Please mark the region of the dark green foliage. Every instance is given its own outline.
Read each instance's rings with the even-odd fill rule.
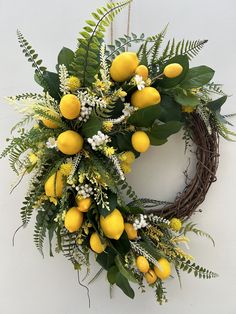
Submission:
[[[167,95],[162,95],[161,103],[159,104],[161,111],[160,115],[158,118],[159,120],[163,122],[174,121],[181,121],[182,119],[182,114],[180,105],[171,97]]]
[[[226,101],[227,100],[227,96],[225,95],[226,96],[222,96],[222,97],[210,102],[208,102],[207,107],[212,111],[220,111],[222,106]]]
[[[131,0],[126,0],[126,1],[115,3],[107,3],[106,7],[102,7],[95,12],[92,13],[94,20],[86,21],[87,25],[80,34],[81,36],[78,40],[78,48],[76,52],[75,60],[73,64],[73,68],[75,72],[80,79],[83,86],[90,86],[94,80],[94,76],[98,73],[99,65],[99,58],[100,46],[103,40],[106,28],[108,27],[113,20],[116,14],[118,14]]]
[[[181,128],[182,127],[182,123],[178,121],[169,121],[169,122],[159,125],[158,124],[154,124],[147,133],[150,139],[151,143],[151,145],[161,145],[167,142],[167,138],[171,135],[178,132]]]
[[[164,286],[162,281],[158,279],[155,285],[156,286],[155,293],[157,302],[161,305],[167,302],[168,301],[166,295],[166,290]]]
[[[71,66],[74,60],[75,56],[74,52],[70,49],[66,47],[63,47],[60,52],[58,56],[58,63],[56,67],[58,72],[59,67],[57,66],[64,64],[69,72],[71,70]]]
[[[96,134],[97,134],[98,131],[102,129],[102,120],[95,115],[91,115],[88,121],[83,124],[81,129],[81,133],[85,136],[83,137],[89,138]]]
[[[136,111],[129,117],[128,122],[129,123],[132,125],[139,127],[148,127],[153,124],[156,119],[160,118],[162,110],[162,107],[158,105],[153,105],[155,106],[148,106],[150,107],[140,109]]]
[[[214,75],[215,71],[212,69],[206,66],[199,66],[189,69],[189,70],[184,80],[181,84],[181,87],[184,89],[198,88],[201,87],[210,82]]]

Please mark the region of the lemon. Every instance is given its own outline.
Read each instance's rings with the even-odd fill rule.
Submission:
[[[70,91],[74,92],[78,89],[80,88],[81,84],[80,80],[78,80],[80,79],[74,76],[70,76],[67,80],[67,85],[70,90]]]
[[[80,152],[83,146],[83,139],[80,134],[77,133],[77,132],[70,130],[66,130],[68,131],[63,132],[58,136],[57,141],[57,145],[59,150],[63,153],[67,155],[72,155],[76,154]]]
[[[171,266],[167,259],[163,258],[162,258],[158,260],[158,262],[160,266],[160,268],[156,266],[154,266],[154,270],[156,275],[162,280],[164,280],[168,278],[170,276],[171,272]]]
[[[150,145],[150,140],[147,134],[143,131],[137,131],[132,135],[131,139],[131,142],[133,147],[137,152],[142,153],[146,152],[149,149]]]
[[[159,104],[161,102],[161,98],[160,94],[157,89],[156,89],[152,87],[145,87],[144,89],[135,91],[131,96],[131,104],[135,107],[140,108],[144,108],[155,105]]]
[[[144,65],[140,65],[136,68],[135,73],[135,74],[141,76],[145,82],[148,78],[149,72],[147,67]]]
[[[60,111],[63,117],[64,117],[67,119],[72,120],[78,117],[80,113],[80,102],[78,98],[75,95],[71,94],[67,94],[62,97],[60,103]]]
[[[90,246],[93,251],[99,254],[103,252],[105,250],[106,246],[106,244],[103,244],[100,239],[99,235],[95,232],[91,235],[90,240]]]
[[[180,229],[182,228],[182,223],[180,219],[176,218],[172,218],[170,221],[170,225],[171,229],[177,232],[181,230]]]
[[[136,265],[140,272],[145,273],[147,273],[149,271],[150,267],[148,260],[143,256],[138,256],[136,260]]]
[[[49,119],[43,118],[41,119],[40,119],[45,126],[49,128],[54,129],[58,128],[58,125],[56,123]],[[57,114],[54,112],[49,110],[48,113],[49,114],[53,117],[58,118],[59,118],[59,114]]]
[[[88,212],[89,208],[90,209],[92,201],[90,197],[89,197],[82,199],[78,199],[77,197],[76,202],[78,206],[78,210],[82,212]]]
[[[83,222],[83,214],[79,211],[77,207],[71,207],[67,212],[65,216],[64,224],[66,229],[70,232],[74,232],[78,231],[78,230],[81,226]]]
[[[127,80],[134,75],[136,69],[139,63],[139,61],[136,53],[132,52],[123,52],[114,59],[111,66],[110,70],[110,74],[113,80],[119,82],[123,82]]]
[[[63,184],[63,176],[61,172],[59,171],[57,171],[57,172],[50,176],[46,182],[45,185],[45,194],[49,197],[61,197],[64,185]]]
[[[157,279],[157,277],[154,271],[150,269],[145,275],[145,278],[148,284],[150,284],[150,285],[155,283]]]
[[[100,216],[100,224],[103,231],[106,237],[117,240],[120,238],[124,230],[124,222],[123,217],[119,210],[118,209],[114,209],[111,214],[107,215],[106,217]]]
[[[173,64],[170,64],[165,67],[163,72],[166,77],[169,78],[175,78],[179,76],[183,72],[183,68],[180,64],[176,63],[171,63]]]
[[[135,240],[137,237],[137,230],[134,229],[133,225],[129,223],[125,223],[124,225],[125,229],[126,232],[129,240]]]

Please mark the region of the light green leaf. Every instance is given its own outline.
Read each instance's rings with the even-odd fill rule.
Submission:
[[[209,67],[205,66],[199,66],[197,67],[196,67],[189,69],[188,73],[185,78],[183,82],[181,83],[181,87],[184,89],[198,88],[210,82],[214,75],[215,71]]]

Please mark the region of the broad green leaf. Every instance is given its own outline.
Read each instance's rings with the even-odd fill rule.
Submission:
[[[118,270],[117,266],[113,265],[115,266],[110,267],[107,273],[107,278],[110,284],[112,284],[112,285],[116,283],[116,277],[119,270]]]
[[[150,134],[154,135],[157,139],[163,140],[167,139],[170,135],[177,133],[181,128],[182,127],[182,123],[178,121],[171,121],[161,125],[155,125],[151,128],[150,133]]]
[[[47,86],[46,92],[47,91],[50,95],[50,96],[57,100],[60,100],[61,96],[60,89],[59,90],[60,83],[58,74],[53,72],[45,71],[43,74],[43,78],[45,82],[46,80]]]
[[[179,63],[183,68],[182,74],[175,78],[171,78],[163,77],[163,79],[159,80],[157,80],[157,86],[160,86],[167,89],[172,88],[176,86],[182,82],[185,78],[189,70],[189,60],[187,55],[179,55],[172,58],[166,63],[164,65],[161,69],[161,74],[166,66],[173,63]]]
[[[107,208],[103,208],[103,207],[99,205],[98,208],[100,214],[104,217],[105,217],[110,214],[111,214],[113,210],[117,207],[117,195],[114,193],[110,191],[106,194],[108,195],[109,209],[109,211]]]
[[[81,133],[87,138],[89,138],[96,134],[97,134],[98,131],[101,130],[102,126],[102,122],[97,116],[93,115],[91,115],[88,121],[84,123],[81,129]]]
[[[128,281],[121,273],[117,273],[116,278],[116,285],[129,297],[133,299],[135,295],[133,290],[130,285]]]
[[[60,52],[58,56],[58,64],[64,64],[69,71],[70,66],[74,59],[74,53],[71,49],[64,47],[63,47]]]
[[[227,98],[226,94],[225,96],[223,96],[220,98],[215,100],[208,103],[207,106],[211,111],[219,111],[224,103],[226,102]]]
[[[139,109],[136,111],[129,117],[128,122],[129,123],[135,126],[140,127],[147,127],[151,126],[156,119],[160,117],[162,108],[158,105],[153,105],[155,106],[146,107],[148,108]]]
[[[124,262],[122,262],[119,255],[118,254],[115,258],[115,261],[116,265],[118,268],[121,274],[128,280],[132,282],[137,283],[137,281],[132,272],[124,266],[123,267]]]
[[[116,254],[114,252],[111,248],[107,248],[106,250],[107,251],[97,255],[96,261],[106,270],[110,270],[108,269],[116,263],[114,262]]]
[[[174,121],[181,121],[182,119],[182,114],[180,105],[177,103],[175,101],[172,97],[166,95],[162,95],[162,97],[160,105],[161,113],[158,119],[163,122]]]
[[[210,82],[209,81],[213,78],[215,71],[209,67],[205,66],[200,66],[196,67],[189,69],[188,73],[185,78],[183,82],[181,83],[181,87],[184,89],[198,88]]]
[[[175,101],[181,105],[186,106],[196,107],[200,102],[199,98],[196,95],[189,93],[186,94],[184,93],[180,90],[174,97]]]
[[[123,233],[119,239],[120,240],[110,240],[110,242],[114,250],[116,250],[117,253],[123,256],[129,252],[131,247],[130,248],[130,243],[127,235],[126,232],[123,232]]]

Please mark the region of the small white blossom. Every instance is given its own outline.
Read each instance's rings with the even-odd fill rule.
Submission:
[[[54,149],[52,148],[57,148],[57,142],[55,138],[54,137],[50,137],[46,143],[47,148]]]
[[[139,75],[135,75],[134,80],[137,86],[138,90],[140,90],[144,89],[145,85],[145,81],[144,83],[142,76]]]
[[[148,224],[147,220],[146,222],[147,216],[147,215],[140,214],[138,218],[136,218],[133,224],[134,229],[137,230],[143,228],[145,228]]]
[[[78,192],[78,196],[81,196],[82,198],[86,198],[90,197],[93,193],[93,190],[91,186],[87,184],[83,185],[80,185],[76,187],[76,189]]]
[[[109,136],[107,135],[106,135],[100,131],[98,131],[96,135],[95,134],[92,138],[88,138],[88,142],[91,146],[93,150],[98,150],[103,148],[110,140]]]

